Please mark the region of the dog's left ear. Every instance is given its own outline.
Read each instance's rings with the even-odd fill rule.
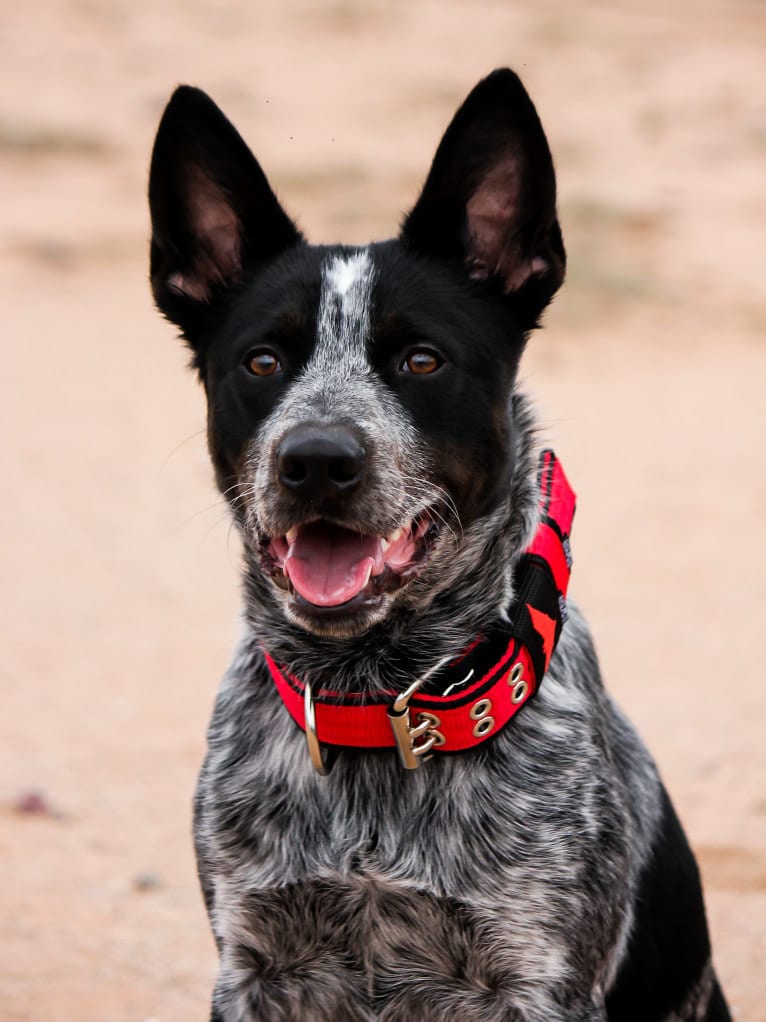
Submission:
[[[556,185],[552,158],[536,109],[516,74],[506,68],[493,72],[473,89],[454,117],[439,146],[419,200],[404,222],[401,237],[408,245],[434,258],[461,260],[470,278],[496,281],[505,294],[513,296],[526,330],[532,327],[563,281],[566,257],[556,210]]]

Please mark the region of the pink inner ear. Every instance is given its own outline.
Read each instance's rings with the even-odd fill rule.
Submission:
[[[241,237],[239,220],[221,188],[208,178],[196,173],[187,183],[187,200],[190,223],[196,242],[193,266],[188,271],[172,273],[167,282],[169,287],[196,301],[209,301],[214,287],[234,283],[241,268]]]
[[[518,230],[520,215],[521,187],[521,170],[518,159],[512,156],[493,166],[466,204],[468,239],[468,253],[472,277],[476,279],[498,276],[505,281],[505,292],[511,292],[520,289],[532,274],[545,271],[547,264],[541,257],[530,258],[523,255],[520,249]]]
[[[173,292],[196,301],[203,302],[208,300],[209,295],[203,284],[192,274],[183,274],[179,272],[175,272],[168,277],[166,283],[168,288]]]

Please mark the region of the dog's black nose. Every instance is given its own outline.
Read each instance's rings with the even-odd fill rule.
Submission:
[[[292,430],[281,442],[277,451],[277,470],[280,483],[295,495],[311,500],[332,499],[350,492],[359,484],[362,478],[366,456],[366,449],[359,440],[347,427],[305,425]]]

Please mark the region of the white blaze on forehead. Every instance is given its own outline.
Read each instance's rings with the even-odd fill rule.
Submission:
[[[364,285],[369,279],[372,266],[368,249],[365,249],[348,257],[336,257],[324,271],[325,282],[335,294],[343,299],[350,293],[354,285]]]
[[[313,361],[332,356],[334,363],[351,367],[365,361],[366,345],[370,323],[370,303],[374,277],[373,263],[368,249],[363,249],[352,254],[333,257],[326,262],[322,272],[322,284],[317,326],[317,346]]]

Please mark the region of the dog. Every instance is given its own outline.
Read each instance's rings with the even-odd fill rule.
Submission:
[[[713,969],[698,869],[655,766],[631,726],[604,691],[588,627],[566,594],[573,495],[553,453],[538,458],[534,413],[515,380],[523,348],[564,278],[566,257],[558,218],[553,160],[537,112],[517,75],[499,69],[476,85],[447,128],[419,197],[395,239],[360,247],[309,244],[281,206],[253,154],[210,97],[185,85],[172,94],[157,132],[150,175],[151,283],[157,307],[183,333],[208,399],[208,444],[216,477],[245,548],[243,634],[217,698],[195,802],[195,839],[201,885],[221,960],[210,1017],[217,1022],[456,1020],[471,1022],[723,1022],[731,1017]]]

